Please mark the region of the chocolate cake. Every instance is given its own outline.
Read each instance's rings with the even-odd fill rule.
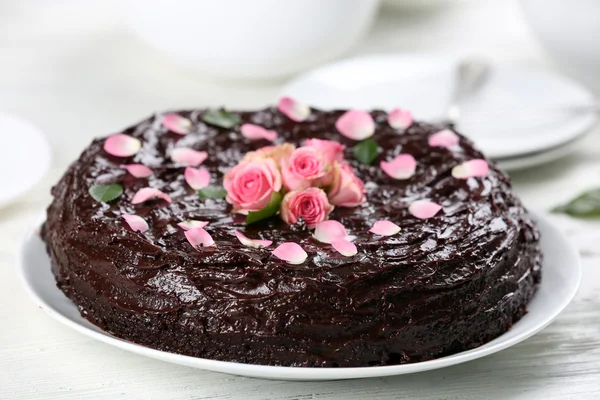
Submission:
[[[142,142],[140,150],[133,156],[114,156],[105,151],[105,138],[94,140],[51,191],[54,197],[42,231],[58,286],[77,306],[83,317],[115,336],[156,349],[198,357],[252,364],[313,367],[361,367],[420,362],[475,348],[503,334],[526,313],[526,307],[540,281],[541,254],[537,227],[513,192],[508,176],[490,163],[486,176],[457,179],[451,170],[469,160],[486,158],[469,140],[459,135],[455,146],[432,146],[429,138],[443,127],[412,121],[404,128],[391,127],[384,111],[370,111],[376,130],[370,138],[379,149],[373,163],[360,162],[353,151],[358,142],[341,135],[335,125],[345,111],[322,111],[314,109],[299,123],[275,107],[252,112],[231,112],[235,122],[230,127],[206,116],[208,110],[177,111],[185,120],[183,135],[165,127],[163,114],[157,114],[121,132]],[[344,157],[364,184],[365,201],[355,207],[335,207],[328,218],[343,223],[358,251],[347,257],[328,244],[317,241],[303,219],[289,225],[276,215],[248,225],[245,215],[233,213],[231,203],[218,196],[202,196],[185,181],[185,166],[170,159],[174,148],[185,147],[208,152],[201,166],[210,172],[211,186],[223,187],[223,176],[250,152],[273,143],[265,139],[250,140],[239,131],[242,123],[251,123],[278,132],[274,144],[290,143],[299,146],[310,138],[333,140],[345,146]],[[394,180],[381,168],[381,163],[402,154],[411,154],[417,162],[413,176]],[[178,224],[186,220],[208,221],[206,229],[216,246],[193,247]],[[301,264],[291,264],[273,255],[273,249],[282,243],[298,243],[308,256]],[[431,218],[418,218],[409,211],[411,203],[424,198],[444,207]],[[100,202],[88,192],[93,185],[119,183],[124,191]],[[380,236],[369,231],[379,220],[391,221],[402,229],[396,235]],[[248,237],[274,241],[270,247],[245,247],[234,234],[236,229]],[[146,187],[158,189],[169,196],[133,203],[135,193]],[[142,164],[152,170],[149,177],[136,177],[120,166],[125,164]],[[147,230],[134,231],[122,215],[137,215],[146,222]]]

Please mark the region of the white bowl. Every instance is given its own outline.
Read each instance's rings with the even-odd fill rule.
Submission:
[[[163,53],[179,64],[213,76],[240,79],[262,79],[283,77],[337,57],[357,42],[368,30],[376,14],[379,0],[312,0],[292,1],[270,0],[128,0],[127,17],[129,25],[147,44]]]
[[[572,75],[590,86],[600,93],[600,76],[598,72],[600,68],[600,0],[521,0],[522,7],[525,15],[531,27],[542,43],[556,60]]]

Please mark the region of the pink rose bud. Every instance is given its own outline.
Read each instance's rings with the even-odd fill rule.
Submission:
[[[227,192],[226,201],[234,206],[234,212],[243,213],[250,211],[258,211],[267,205],[271,198],[272,193],[280,191],[282,186],[281,176],[276,164],[272,159],[257,158],[249,161],[243,162],[237,165],[227,172],[224,177],[224,187]]]
[[[334,208],[328,201],[326,193],[320,188],[311,187],[306,189],[296,190],[287,193],[283,199],[280,210],[282,219],[288,224],[295,224],[301,216],[309,228],[316,226],[320,222],[326,220],[331,212]]]
[[[289,143],[285,143],[277,146],[266,146],[254,151],[247,153],[242,160],[242,162],[258,158],[271,158],[275,161],[277,165],[281,165],[281,159],[289,159],[291,153],[295,150],[295,146]]]
[[[355,174],[351,166],[347,162],[341,165],[335,162],[333,170],[333,178],[330,190],[329,191],[329,200],[331,204],[346,207],[354,207],[359,205],[365,201],[365,193],[364,184]]]
[[[282,159],[282,175],[284,187],[289,190],[293,190],[305,187],[311,186],[311,182],[325,175],[327,166],[321,152],[311,147],[301,147],[292,152],[288,159]]]
[[[305,147],[311,147],[321,152],[326,163],[333,164],[334,161],[343,162],[344,158],[344,151],[346,146],[334,141],[317,139],[307,139],[304,144]]]

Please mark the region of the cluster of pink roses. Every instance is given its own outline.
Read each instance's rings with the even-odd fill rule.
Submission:
[[[259,211],[268,205],[274,193],[281,193],[283,197],[279,209],[281,218],[288,224],[295,224],[301,217],[310,228],[327,219],[334,206],[352,207],[357,206],[365,200],[364,184],[355,174],[352,168],[343,158],[345,146],[333,141],[314,139],[309,139],[299,149],[288,143],[276,146],[268,146],[247,154],[240,163],[225,174],[224,187],[227,192],[226,200],[234,207],[234,212],[245,214],[252,211]]]

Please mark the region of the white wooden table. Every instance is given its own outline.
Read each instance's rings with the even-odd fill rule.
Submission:
[[[55,322],[29,300],[16,277],[15,256],[20,239],[28,225],[50,201],[49,188],[94,136],[105,135],[162,108],[193,107],[224,104],[230,107],[258,107],[274,101],[281,83],[245,84],[201,80],[178,70],[130,36],[118,16],[118,0],[90,3],[76,0],[0,0],[0,110],[20,115],[37,123],[49,136],[54,148],[54,166],[43,182],[15,205],[0,209],[0,399],[300,399],[549,399],[599,399],[600,391],[600,224],[553,217],[579,247],[583,258],[584,280],[578,296],[557,321],[534,337],[510,349],[485,358],[454,367],[414,375],[365,380],[312,383],[264,381],[201,371],[143,358],[94,341]],[[498,61],[519,62],[550,70],[553,66],[528,33],[515,2],[506,0],[476,0],[429,11],[410,13],[385,11],[371,35],[353,52],[359,54],[387,51],[454,51],[483,53]],[[516,190],[531,208],[545,210],[600,182],[600,130],[587,137],[577,154],[554,164],[513,174]]]

